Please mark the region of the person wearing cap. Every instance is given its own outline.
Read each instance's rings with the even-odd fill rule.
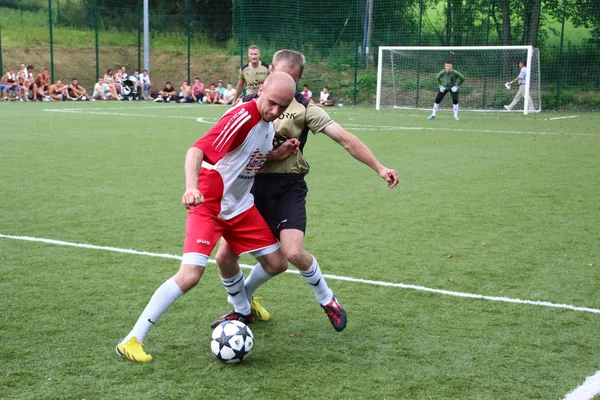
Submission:
[[[223,84],[223,82],[222,80],[218,80],[216,90],[220,91],[219,92],[219,98],[223,100],[224,96],[226,89]]]

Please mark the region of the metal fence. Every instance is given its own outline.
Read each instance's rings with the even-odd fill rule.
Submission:
[[[530,45],[540,49],[543,110],[600,110],[600,2],[593,0],[384,0],[341,0],[328,2],[317,0],[174,0],[150,0],[150,68],[153,81],[160,85],[170,79],[175,85],[198,76],[207,84],[220,79],[236,83],[238,67],[245,62],[247,46],[254,44],[261,46],[263,60],[268,62],[273,53],[280,48],[293,48],[306,54],[308,63],[302,82],[317,90],[327,84],[338,102],[373,105],[375,101],[377,50],[379,45],[394,46]],[[0,66],[4,72],[9,66],[17,69],[20,63],[33,64],[37,70],[48,66],[54,80],[76,76],[88,86],[107,70],[127,66],[128,70],[143,69],[142,0],[133,0],[128,6],[113,0],[0,0]]]

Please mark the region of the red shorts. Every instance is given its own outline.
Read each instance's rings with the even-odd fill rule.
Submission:
[[[187,215],[183,262],[185,264],[205,266],[209,256],[221,237],[225,238],[230,247],[239,255],[250,252],[256,258],[273,252],[280,248],[271,230],[254,205],[250,209],[229,220],[220,219],[205,207],[201,206],[193,208]]]

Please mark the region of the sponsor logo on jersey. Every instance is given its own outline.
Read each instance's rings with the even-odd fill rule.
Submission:
[[[296,117],[297,113],[282,113],[279,117],[279,119],[296,119]]]

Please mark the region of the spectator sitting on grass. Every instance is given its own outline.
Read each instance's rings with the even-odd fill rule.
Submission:
[[[330,99],[329,89],[326,85],[321,92],[320,94],[318,106],[331,106],[334,104],[333,103]]]
[[[223,99],[224,93],[226,90],[227,89],[223,86],[223,82],[222,80],[218,80],[216,90],[220,91],[219,92],[219,98],[222,99]]]
[[[105,83],[103,78],[100,77],[94,87],[93,100],[109,100],[114,99],[112,100],[118,99],[118,95],[111,89],[109,85]]]
[[[120,92],[120,84],[116,82],[115,78],[112,72],[112,69],[108,69],[107,72],[104,77],[104,83],[108,85],[110,87],[111,91],[114,91],[118,96]]]
[[[226,104],[232,104],[234,97],[235,99],[236,90],[232,87],[232,83],[228,83],[225,91],[223,95],[223,99]]]
[[[62,81],[61,80],[57,80],[55,84],[49,86],[49,88],[48,92],[51,99],[57,101],[62,101],[66,99],[66,96],[64,96],[65,88]]]
[[[179,101],[181,103],[190,103],[197,102],[197,100],[193,93],[191,85],[190,87],[188,81],[184,81],[183,84],[180,89],[180,95],[181,97]]]
[[[85,101],[89,100],[89,96],[85,88],[80,85],[77,78],[73,78],[70,84],[66,86],[66,90],[67,100],[81,101]]]
[[[8,101],[8,93],[13,92],[20,101],[24,100],[19,96],[22,96],[21,91],[21,87],[18,82],[16,75],[13,68],[9,68],[8,72],[2,77],[0,81],[0,85],[2,89],[3,96],[5,101]]]
[[[48,92],[48,88],[50,83],[49,72],[47,68],[35,77],[35,84],[37,89],[34,93],[33,99],[37,101],[39,96],[39,101],[49,101],[50,99]]]
[[[220,104],[218,103],[224,104],[223,100],[219,98],[219,91],[216,89],[214,84],[211,84],[209,88],[205,90],[205,94],[204,101],[208,104]]]
[[[24,64],[20,64],[20,69],[17,73],[17,81],[20,87],[22,97],[25,101],[29,101],[29,89],[34,85],[34,80],[32,74],[28,68]],[[29,66],[32,70],[34,66]]]
[[[192,87],[192,91],[193,95],[197,102],[203,102],[205,95],[204,90],[205,92],[205,86],[200,80],[200,78],[196,77],[194,81],[195,81],[193,86]]]
[[[144,100],[149,98],[152,88],[152,84],[147,70],[143,70],[142,74],[139,77],[139,81],[142,85],[143,93],[141,93],[142,97]]]
[[[312,93],[307,85],[304,85],[303,88],[302,95],[308,100],[312,100]]]
[[[159,97],[158,97],[153,101],[158,102],[169,102],[173,101],[174,103],[177,94],[175,89],[172,85],[171,82],[166,82],[165,88],[163,90],[159,91]]]

